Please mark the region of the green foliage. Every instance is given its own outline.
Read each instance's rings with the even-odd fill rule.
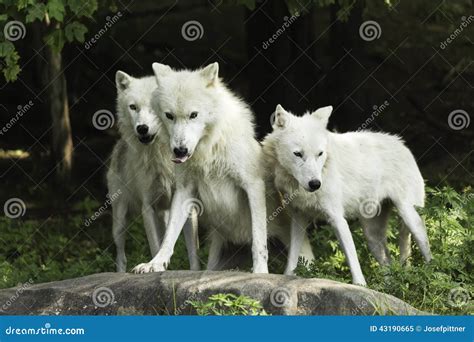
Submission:
[[[267,315],[260,302],[244,295],[239,296],[232,294],[216,294],[210,296],[207,302],[199,301],[190,301],[189,303],[196,311],[200,316],[213,315],[239,315],[262,316]]]
[[[43,41],[56,53],[60,53],[66,43],[84,42],[86,33],[88,32],[85,19],[90,19],[98,10],[100,6],[110,8],[115,5],[107,0],[89,0],[85,1],[79,0],[22,0],[18,1],[0,0],[0,35],[0,63],[0,70],[7,81],[14,81],[21,70],[19,64],[19,55],[14,44],[17,40],[10,40],[5,36],[4,31],[5,25],[13,21],[18,21],[24,27],[20,29],[26,34],[32,28],[31,24],[39,22],[43,25],[44,33]]]
[[[409,265],[402,265],[396,261],[399,255],[397,228],[400,224],[397,215],[393,214],[389,223],[389,248],[394,261],[390,267],[380,267],[368,251],[367,244],[361,230],[356,223],[351,224],[362,268],[370,288],[396,296],[419,309],[438,314],[472,314],[474,310],[473,303],[456,305],[452,292],[460,288],[467,293],[474,293],[474,272],[472,258],[474,254],[474,239],[472,231],[474,216],[474,192],[469,188],[460,194],[448,186],[441,189],[427,189],[426,207],[421,211],[427,227],[434,258],[430,264],[425,264],[415,243]],[[0,218],[0,288],[11,287],[31,280],[35,283],[78,277],[98,272],[114,271],[115,250],[112,238],[110,212],[105,213],[87,227],[83,224],[104,204],[87,197],[71,208],[72,212],[63,218],[27,220]],[[296,273],[303,277],[314,277],[327,278],[350,283],[350,271],[331,227],[325,226],[311,235],[316,261],[310,265],[301,260]],[[200,315],[236,314],[249,315],[265,313],[259,303],[249,298],[225,294],[212,296],[207,302],[193,302],[193,306]],[[132,216],[127,236],[127,254],[129,268],[150,259],[149,249],[140,216]],[[184,241],[180,237],[169,269],[189,269]],[[281,273],[284,268],[285,259],[270,258],[273,272]],[[200,253],[205,261],[206,249]],[[27,208],[26,218],[30,214]]]
[[[474,290],[474,270],[472,258],[474,254],[474,236],[472,230],[474,219],[474,194],[469,187],[461,194],[448,186],[441,189],[427,189],[427,206],[421,210],[428,232],[433,255],[433,261],[426,265],[416,245],[412,242],[413,254],[409,264],[403,265],[395,261],[388,267],[380,267],[368,251],[361,229],[354,229],[353,234],[362,268],[370,288],[393,295],[409,303],[419,309],[438,314],[472,314],[474,310],[473,301],[459,305],[453,305],[453,297],[460,288],[466,293],[472,294]],[[299,263],[297,274],[304,277],[322,277],[350,283],[350,273],[343,254],[330,227],[325,227],[317,232],[313,242],[314,250],[318,252],[316,261],[310,265],[303,261]],[[388,234],[390,252],[394,259],[399,256],[396,229],[401,223],[392,215]]]
[[[37,283],[66,279],[83,276],[99,272],[115,272],[115,249],[112,236],[110,211],[106,212],[88,226],[84,223],[105,203],[100,203],[96,200],[86,196],[82,201],[73,206],[67,216],[55,216],[55,218],[19,219],[9,219],[5,217],[0,217],[0,288],[12,287],[30,281]],[[138,264],[150,260],[151,256],[140,214],[131,215],[127,235],[127,256],[129,269]],[[186,250],[184,240],[179,239],[169,269],[189,269]],[[48,190],[42,195],[35,194],[38,200],[44,203],[47,197],[51,201],[52,195]],[[28,207],[24,218],[30,217],[30,213]]]

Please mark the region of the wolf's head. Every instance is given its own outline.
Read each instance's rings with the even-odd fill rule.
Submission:
[[[178,163],[184,163],[193,155],[199,143],[206,135],[215,119],[214,107],[216,109],[216,89],[218,85],[218,63],[213,63],[202,69],[194,71],[184,70],[178,71],[172,70],[169,66],[157,63],[152,66],[156,77],[157,87],[152,100],[153,107],[169,133],[171,150],[174,155],[173,162]]]
[[[322,172],[327,156],[327,146],[328,132],[326,127],[332,110],[331,106],[320,108],[313,112],[300,117],[295,116],[287,111],[279,104],[276,108],[272,134],[275,134],[276,142],[275,151],[278,162],[285,170],[293,176],[304,189],[311,192],[315,191],[321,187],[323,181],[322,176]]]
[[[116,84],[118,95],[118,111],[121,128],[133,133],[142,144],[149,144],[154,140],[159,128],[159,122],[152,110],[151,105],[152,92],[156,87],[153,77],[135,78],[121,71],[117,71],[116,76]]]

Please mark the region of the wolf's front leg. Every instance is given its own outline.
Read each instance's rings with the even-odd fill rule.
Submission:
[[[132,271],[135,273],[145,273],[163,271],[167,268],[170,259],[173,253],[176,242],[189,215],[189,209],[187,208],[187,204],[192,197],[193,193],[193,187],[189,185],[188,186],[177,188],[172,200],[170,216],[164,239],[159,251],[156,255],[150,262],[137,265]]]
[[[190,267],[191,270],[196,271],[200,270],[200,262],[198,254],[199,244],[197,214],[196,210],[192,208],[192,212],[184,225],[184,229],[183,229]]]
[[[268,261],[267,238],[266,211],[265,186],[264,181],[259,179],[250,182],[244,186],[248,197],[251,214],[252,230],[252,246],[253,268],[253,273],[268,273]]]
[[[306,233],[306,228],[310,222],[302,218],[300,213],[296,212],[292,214],[291,225],[291,237],[289,249],[288,253],[288,257],[287,266],[285,272],[286,275],[293,275],[295,269],[297,265],[299,256],[301,252],[302,246],[305,239]]]
[[[157,220],[157,214],[152,205],[151,198],[145,197],[142,204],[142,215],[146,234],[150,249],[151,255],[154,256],[159,250],[160,243],[160,239]]]
[[[347,260],[352,276],[353,283],[359,285],[367,285],[361,269],[354,243],[350,229],[347,222],[342,214],[335,214],[329,216],[329,222],[335,230],[337,236]]]

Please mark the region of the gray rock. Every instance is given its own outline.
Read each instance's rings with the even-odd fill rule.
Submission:
[[[378,314],[415,315],[423,313],[394,297],[362,287],[323,279],[304,279],[296,277],[270,274],[260,275],[238,272],[216,272],[168,271],[166,272],[138,275],[123,273],[101,273],[79,278],[0,290],[0,314],[9,315],[154,315],[196,314],[188,301],[197,300],[206,301],[211,294],[222,293],[242,294],[260,300],[267,313],[274,315],[369,315]]]

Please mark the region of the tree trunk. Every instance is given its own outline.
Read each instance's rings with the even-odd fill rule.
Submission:
[[[68,103],[66,79],[62,67],[62,58],[61,53],[57,53],[53,51],[48,46],[47,56],[48,66],[46,78],[49,109],[52,121],[52,155],[55,168],[56,180],[64,185],[71,178],[73,146],[70,121],[69,116],[69,107]]]

